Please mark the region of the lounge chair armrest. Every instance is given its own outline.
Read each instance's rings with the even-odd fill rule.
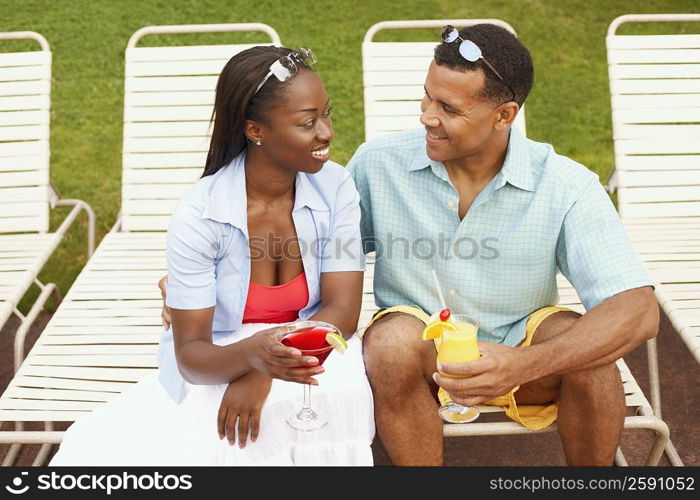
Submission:
[[[57,199],[52,201],[52,206],[72,206],[74,207],[61,224],[56,232],[62,239],[70,226],[77,217],[82,209],[86,212],[88,219],[88,258],[93,254],[95,247],[95,214],[90,205],[83,201],[78,199]]]

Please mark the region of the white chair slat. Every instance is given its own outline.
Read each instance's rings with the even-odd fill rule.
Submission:
[[[0,161],[3,161],[1,157],[35,156],[38,155],[48,155],[49,148],[49,144],[48,140],[37,140],[39,141],[16,142],[0,143]]]
[[[168,200],[134,200],[124,199],[122,205],[122,213],[125,215],[170,215],[179,201],[174,199]]]
[[[39,65],[41,66],[20,66],[0,67],[0,82],[5,81],[17,81],[40,80],[50,80],[50,70],[48,66]]]
[[[224,44],[216,45],[178,46],[150,47],[133,47],[127,49],[127,57],[130,61],[139,62],[170,61],[177,61],[213,59],[219,60],[223,58],[227,60],[237,53],[249,48],[259,45],[272,45],[268,43],[261,43],[259,44],[242,44],[228,45]]]
[[[423,85],[425,82],[425,78],[427,71],[427,67],[426,70],[412,70],[387,72],[377,71],[365,72],[363,81],[365,86],[395,86],[410,85],[408,86]]]
[[[203,170],[206,160],[207,152],[179,152],[177,153],[142,154],[136,153],[125,153],[123,156],[123,165],[125,169],[144,168],[149,168],[153,169],[158,168],[197,167]]]
[[[13,389],[22,388],[31,388],[33,387],[51,389],[70,389],[80,391],[120,392],[134,385],[128,382],[118,382],[96,381],[42,377],[21,376],[17,376],[14,381]]]
[[[137,62],[131,61],[126,63],[126,77],[147,76],[165,76],[170,75],[177,76],[200,75],[219,75],[230,57],[217,59],[205,60],[157,61]]]
[[[667,171],[625,171],[617,172],[620,187],[650,187],[673,186],[694,185],[698,185],[698,174],[691,172],[682,170],[678,171],[672,170]],[[664,157],[658,157],[661,162]]]
[[[49,128],[47,123],[43,125],[26,125],[6,127],[0,127],[0,141],[12,141],[35,140],[49,140]]]
[[[206,105],[213,106],[214,102],[214,91],[210,89],[209,90],[178,92],[164,92],[160,91],[144,92],[130,92],[125,95],[125,99],[126,105],[130,107],[147,106],[151,107],[164,106],[191,105]]]
[[[689,49],[700,47],[700,35],[688,34],[680,35],[620,35],[608,36],[606,39],[607,46],[611,49]]]
[[[3,188],[1,196],[2,196],[2,201],[0,201],[0,208],[5,203],[34,202],[48,202],[50,195],[50,191],[47,185],[38,185],[33,187]]]
[[[35,400],[39,398],[44,398],[52,400],[69,401],[81,401],[106,402],[113,398],[116,394],[113,392],[103,392],[79,390],[42,389],[37,388],[12,387],[6,393],[6,398],[19,399],[28,399]]]
[[[127,93],[148,92],[159,91],[157,92],[194,91],[210,90],[215,88],[219,76],[208,76],[191,76],[175,77],[171,76],[163,77],[130,77],[125,80],[125,90]]]
[[[186,184],[191,185],[201,176],[202,168],[179,168],[177,169],[132,169],[125,173],[124,183],[128,185],[131,184]]]
[[[695,201],[694,202],[660,203],[629,204],[619,208],[619,212],[622,217],[629,216],[634,217],[657,216],[667,216],[690,215],[700,217],[700,202]]]
[[[609,67],[610,79],[616,79],[660,78],[696,78],[700,77],[700,64],[626,64],[624,65],[613,65]]]
[[[43,95],[22,96],[0,96],[0,111],[36,110],[49,109],[50,107],[50,99],[48,95]]]
[[[695,154],[700,153],[700,140],[689,140],[685,138],[679,139],[640,139],[636,140],[622,139],[615,141],[615,150],[616,154],[629,155],[658,154],[656,155],[677,154]]]
[[[612,95],[627,94],[663,94],[686,93],[697,92],[700,83],[700,79],[652,79],[620,80],[610,80],[610,91]]]
[[[131,184],[123,192],[123,198],[133,200],[166,199],[180,200],[191,187],[189,184]]]
[[[24,51],[22,52],[14,52],[0,53],[0,68],[7,67],[30,66],[42,66],[49,69],[52,61],[52,56],[50,51]]]
[[[666,201],[670,202],[675,201],[700,201],[700,170],[697,171],[697,185],[664,187],[625,188],[618,190],[618,200],[625,203],[659,202]]]
[[[38,365],[31,365],[27,364],[20,367],[19,374],[27,376],[43,376],[92,380],[121,381],[137,382],[147,374],[152,373],[152,369],[148,368],[127,368],[121,369],[117,368],[87,367],[54,367]]]
[[[434,50],[438,42],[364,42],[362,46],[363,59],[370,59],[374,57],[427,57],[432,58],[434,54]]]
[[[0,188],[12,187],[29,186],[48,185],[49,179],[49,175],[48,170],[43,169],[41,170],[33,170],[14,172],[0,172]],[[4,200],[0,200],[1,204]]]
[[[660,108],[654,109],[652,113],[647,109],[642,110],[632,109],[622,109],[616,110],[613,114],[613,126],[620,124],[667,123],[677,124],[680,123],[697,123],[700,112],[700,107],[690,107],[686,108],[674,108],[666,109]]]
[[[630,109],[647,110],[649,113],[658,108],[681,108],[692,107],[696,108],[700,107],[700,80],[698,80],[697,93],[679,94],[657,94],[635,95],[616,95],[612,96],[611,103],[613,109]]]
[[[101,404],[97,402],[79,401],[67,401],[47,399],[35,400],[37,399],[23,399],[3,398],[0,402],[0,410],[6,410],[10,409],[15,410],[93,410]],[[50,391],[47,391],[47,396],[50,396]]]
[[[43,124],[48,124],[50,119],[50,114],[47,108],[44,110],[31,110],[8,112],[4,112],[0,113],[0,126],[30,125]]]
[[[620,156],[616,156],[615,163],[617,171],[635,170],[699,170],[698,159],[697,155],[673,155],[665,156],[660,158],[656,156]]]
[[[23,81],[15,82],[14,81],[8,82],[0,82],[0,96],[21,96],[41,94],[48,95],[50,91],[51,82],[48,80]]]
[[[146,153],[175,152],[179,151],[186,152],[204,152],[208,151],[210,138],[206,136],[200,137],[160,137],[138,138],[132,137],[125,141],[124,148],[124,153]]]
[[[90,413],[84,410],[80,411],[45,411],[29,410],[25,411],[21,410],[4,410],[0,409],[0,421],[14,421],[35,422],[58,421],[72,422],[77,420]]]
[[[132,231],[164,231],[167,229],[170,217],[156,216],[127,216],[123,218],[122,225]]]
[[[209,135],[210,131],[210,121],[184,121],[182,122],[164,122],[155,124],[149,123],[127,123],[124,127],[124,133],[125,137],[133,138],[156,137],[205,137]]]
[[[392,117],[403,116],[409,116],[414,117],[414,119],[420,115],[420,102],[416,100],[412,101],[405,101],[376,101],[367,106],[366,111],[366,117],[385,117],[391,119]],[[418,123],[416,120],[414,123]]]
[[[161,122],[184,121],[200,121],[209,120],[212,115],[212,106],[184,106],[180,107],[176,106],[151,108],[146,107],[126,108],[124,112],[125,122]]]
[[[614,134],[614,140],[635,139],[664,140],[676,139],[677,140],[695,140],[700,141],[700,125],[694,124],[670,125],[671,124],[657,125],[652,124],[640,125],[620,124],[615,127]],[[695,165],[698,165],[697,157],[695,157]]]
[[[385,101],[408,100],[421,100],[425,93],[423,84],[420,85],[387,87],[376,86],[378,87],[366,87],[364,90],[365,101]]]
[[[432,52],[428,55],[411,56],[403,54],[399,57],[395,55],[384,57],[368,57],[364,62],[364,71],[368,72],[371,71],[383,72],[394,71],[411,71],[420,70],[426,72],[433,58]]]
[[[614,49],[608,51],[608,64],[641,64],[664,63],[696,63],[700,62],[700,48],[685,48],[681,50],[675,48],[661,49],[658,48],[650,49],[641,48],[637,49],[622,49],[618,50]]]

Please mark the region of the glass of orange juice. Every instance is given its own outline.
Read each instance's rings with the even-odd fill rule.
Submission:
[[[477,342],[477,334],[479,327],[479,322],[470,316],[461,314],[455,314],[450,316],[454,329],[443,328],[438,348],[437,360],[441,363],[462,363],[479,359],[480,355]],[[438,413],[443,420],[453,423],[464,423],[474,421],[479,415],[478,407],[466,407],[450,401],[439,408]],[[441,372],[442,376],[455,377],[447,374]]]

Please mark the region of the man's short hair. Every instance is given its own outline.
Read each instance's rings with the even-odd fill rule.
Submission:
[[[533,86],[534,71],[532,60],[529,51],[511,32],[501,27],[491,24],[479,24],[460,29],[460,37],[465,40],[471,40],[481,49],[483,57],[493,66],[512,89],[515,95],[514,99],[521,107]],[[487,80],[481,96],[498,104],[509,101],[512,95],[508,88],[481,59],[471,62],[461,56],[459,52],[460,38],[451,43],[443,42],[436,47],[434,57],[437,64],[446,66],[451,69],[463,72],[467,71],[482,70]]]

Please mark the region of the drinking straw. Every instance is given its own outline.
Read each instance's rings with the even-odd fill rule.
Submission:
[[[436,272],[433,268],[432,272],[437,292],[443,309],[447,308],[447,306],[444,297],[442,293],[440,283]]]

